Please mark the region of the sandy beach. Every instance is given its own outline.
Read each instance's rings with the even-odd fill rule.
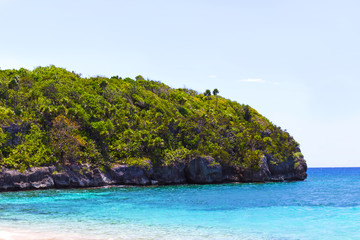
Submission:
[[[52,233],[38,232],[24,231],[16,229],[5,229],[7,230],[0,229],[0,240],[66,240],[70,239],[75,240],[85,240],[90,238],[86,238],[75,234],[68,234]]]
[[[48,237],[42,234],[37,233],[33,233],[27,232],[28,233],[22,232],[24,233],[17,232],[0,230],[0,240],[36,240],[34,239],[43,240],[48,240],[52,239],[55,240],[59,240],[62,238],[54,237]]]

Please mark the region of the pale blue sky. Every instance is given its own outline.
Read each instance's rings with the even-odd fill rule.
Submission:
[[[208,88],[219,88],[221,96],[252,106],[274,123],[289,131],[300,144],[309,166],[360,166],[360,158],[357,150],[360,145],[360,94],[360,5],[359,1],[273,0],[140,0],[116,1],[64,0],[60,1],[38,0],[0,0],[0,69],[24,67],[30,69],[51,64],[81,73],[85,76],[101,75],[110,76],[134,77],[139,74],[154,80],[159,80],[173,87],[188,87],[201,92]]]

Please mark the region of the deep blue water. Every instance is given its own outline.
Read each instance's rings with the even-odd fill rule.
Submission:
[[[15,228],[39,231],[69,233],[77,233],[89,239],[255,239],[291,240],[298,239],[360,239],[360,168],[309,168],[308,179],[301,182],[254,184],[190,185],[150,187],[118,187],[94,189],[51,190],[0,193],[0,229]]]

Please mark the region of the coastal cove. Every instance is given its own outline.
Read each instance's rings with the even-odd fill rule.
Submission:
[[[360,158],[357,150],[360,143],[360,67],[360,0],[330,1],[298,1],[266,0],[258,1],[184,0],[90,1],[0,0],[0,20],[3,24],[0,47],[0,240],[360,240]]]
[[[132,239],[224,239],[270,240],[360,239],[360,232],[358,226],[360,200],[360,168],[309,168],[306,181],[261,183],[242,183],[164,186],[134,187],[115,187],[84,189],[55,189],[32,191],[4,192],[0,194],[0,231],[10,232],[14,235],[21,235],[26,231],[35,240],[36,236],[45,237],[37,239],[47,240],[51,239],[62,240],[72,235],[73,239],[115,240]]]

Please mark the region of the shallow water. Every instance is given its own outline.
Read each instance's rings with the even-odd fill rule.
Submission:
[[[328,169],[314,168],[308,170],[308,179],[302,182],[253,184],[191,185],[150,187],[118,187],[94,189],[50,190],[0,193],[0,229],[21,229],[52,234],[72,234],[90,239],[255,239],[291,240],[296,239],[360,239],[360,168],[338,168]]]

